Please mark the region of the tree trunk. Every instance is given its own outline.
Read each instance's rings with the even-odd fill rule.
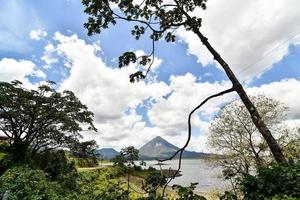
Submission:
[[[287,161],[284,156],[280,147],[274,138],[264,122],[260,116],[256,108],[251,101],[248,96],[243,87],[238,80],[228,65],[222,58],[218,53],[210,44],[205,36],[203,36],[199,29],[193,29],[193,32],[198,36],[201,41],[207,48],[214,57],[215,60],[221,65],[228,77],[232,83],[234,89],[237,93],[246,107],[250,114],[253,122],[266,141],[276,161],[280,163],[287,164]]]
[[[22,163],[26,162],[26,157],[28,149],[29,144],[28,146],[26,143],[25,143],[21,141],[17,140],[16,139],[12,145],[11,151],[13,160],[16,163]]]

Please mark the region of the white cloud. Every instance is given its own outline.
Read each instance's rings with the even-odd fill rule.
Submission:
[[[58,61],[58,59],[55,54],[56,52],[56,50],[54,46],[50,43],[49,44],[45,46],[43,56],[41,57],[41,61],[42,59],[47,65],[49,69],[50,67],[50,65],[54,63],[57,63]]]
[[[130,83],[128,79],[129,74],[136,71],[138,66],[134,65],[120,69],[107,66],[97,52],[101,50],[99,44],[88,44],[76,35],[67,36],[55,32],[54,43],[46,45],[44,57],[48,52],[53,53],[50,58],[64,60],[70,65],[66,69],[70,70],[69,76],[61,83],[60,90],[67,89],[72,90],[89,109],[95,113],[95,123],[100,132],[96,133],[85,133],[85,139],[95,139],[101,147],[113,147],[119,149],[125,146],[132,145],[139,147],[156,136],[161,136],[177,146],[183,146],[187,137],[187,116],[192,109],[207,97],[217,92],[227,89],[232,85],[227,81],[210,83],[202,82],[193,75],[188,73],[181,76],[171,76],[169,85],[163,82],[153,81],[146,82]],[[290,108],[288,116],[289,122],[299,120],[300,107],[297,103],[297,99],[300,95],[300,81],[295,79],[287,79],[255,87],[246,89],[250,94],[263,93],[287,104]],[[208,129],[210,120],[223,104],[232,100],[236,95],[228,94],[210,101],[197,112],[192,119],[193,135],[188,149],[198,151],[210,151],[206,145],[206,141],[209,133]],[[0,78],[5,81],[17,79],[29,83],[27,76],[32,75],[44,77],[43,71],[36,70],[35,64],[30,61],[19,61],[7,58],[0,61]],[[146,106],[148,110],[147,115],[152,126],[148,127],[142,116],[137,113],[136,108],[140,105]],[[162,61],[158,59],[157,68]]]
[[[100,48],[92,44],[86,44],[84,40],[79,39],[77,35],[66,36],[56,32],[54,38],[56,42],[54,48],[60,58],[66,60],[70,65],[70,76],[62,82],[60,89],[71,89],[80,98],[82,102],[88,105],[89,109],[95,113],[95,122],[100,134],[88,134],[87,137],[99,138],[99,145],[115,145],[120,148],[130,144],[137,145],[153,134],[144,135],[147,130],[141,116],[135,112],[136,107],[141,104],[146,100],[153,99],[159,99],[170,91],[169,87],[164,82],[150,82],[146,83],[142,81],[134,84],[129,82],[129,75],[137,70],[137,66],[129,65],[131,66],[122,69],[116,68],[112,68],[106,65],[101,58],[96,55]],[[141,141],[136,139],[141,137]]]
[[[274,82],[257,87],[249,88],[248,90],[250,94],[257,94],[262,93],[283,103],[289,108],[288,113],[288,119],[293,120],[300,119],[300,106],[299,102],[300,92],[300,80],[292,79],[285,79],[280,81]]]
[[[31,39],[35,40],[39,40],[42,39],[42,38],[47,36],[47,32],[41,29],[37,29],[35,30],[31,30],[29,34]]]
[[[207,82],[200,82],[196,77],[189,73],[182,76],[171,76],[169,86],[162,82],[141,82],[133,84],[128,81],[129,74],[135,71],[137,66],[131,65],[126,68],[112,68],[106,65],[101,58],[97,56],[97,49],[94,44],[88,44],[83,40],[79,39],[77,35],[66,36],[56,32],[55,39],[57,44],[53,46],[55,50],[62,59],[66,59],[70,64],[70,76],[62,82],[61,89],[71,89],[95,114],[95,123],[100,132],[95,134],[85,134],[86,139],[96,139],[101,146],[107,146],[119,149],[125,146],[132,145],[139,147],[154,137],[159,135],[163,137],[178,146],[182,146],[186,140],[187,134],[187,117],[189,112],[197,105],[207,97],[217,92],[230,88],[231,84],[227,81],[211,83]],[[192,119],[193,131],[193,135],[189,149],[200,151],[209,151],[206,145],[207,137],[209,133],[208,129],[209,121],[224,103],[228,102],[237,97],[235,94],[229,94],[210,101],[204,106],[199,111]],[[289,99],[278,99],[285,102],[288,106],[292,108],[294,114],[289,115],[289,117],[299,117],[294,113],[300,113],[300,107],[296,106],[295,102],[300,94],[293,94],[300,81],[291,79],[276,83],[272,83],[256,88],[248,88],[247,90],[252,94],[258,91],[263,92],[275,98],[282,96],[277,93],[272,95],[269,91],[276,91],[273,87],[280,93],[283,92],[277,88],[286,89],[285,93]],[[153,127],[147,127],[141,116],[134,110],[145,101],[150,99],[151,103],[147,102],[149,120]],[[168,98],[163,98],[163,96],[168,96]]]
[[[299,32],[300,20],[300,13],[298,7],[300,7],[300,2],[296,0],[289,0],[285,1],[277,0],[255,0],[251,1],[229,0],[209,0],[207,6],[209,7],[204,11],[198,11],[194,13],[199,16],[203,16],[203,25],[201,29],[203,33],[209,40],[212,45],[222,56],[228,63],[236,74],[244,80],[250,80],[251,78],[260,76],[262,73],[271,68],[273,64],[281,60],[288,52],[288,45],[295,44],[300,41],[300,36],[288,40]],[[193,33],[183,30],[179,30],[178,33],[183,40],[188,43],[188,53],[198,56],[198,61],[206,65],[213,62],[213,58],[199,40]],[[269,50],[273,50],[271,54]],[[273,48],[280,46],[279,48]]]
[[[119,149],[125,146],[132,145],[139,147],[156,136],[160,135],[177,145],[183,145],[186,138],[186,133],[185,129],[186,123],[186,114],[189,108],[197,104],[197,98],[202,99],[208,92],[203,92],[196,94],[201,87],[194,83],[195,77],[190,74],[182,77],[171,77],[171,87],[162,82],[141,82],[133,84],[128,82],[128,75],[136,70],[136,66],[131,65],[127,68],[118,69],[109,67],[103,62],[101,58],[96,56],[96,51],[93,44],[87,44],[75,35],[69,36],[65,36],[59,33],[55,33],[55,38],[57,42],[55,49],[59,55],[71,62],[70,75],[61,85],[61,89],[71,89],[95,114],[95,122],[100,133],[93,133],[85,134],[85,139],[96,139],[101,146],[113,147]],[[177,104],[170,108],[165,108],[165,100],[161,97],[174,90],[172,94],[191,95],[196,86],[198,91],[190,99],[190,105],[183,110],[180,105],[186,102],[183,97]],[[148,106],[150,110],[148,114],[154,127],[147,127],[141,116],[137,114],[135,110],[138,105],[142,104],[143,100],[149,99],[155,100],[156,104]],[[207,131],[207,122],[202,122],[196,116],[192,123],[204,132]],[[202,83],[210,90],[224,87],[227,83],[221,83],[219,87],[217,83],[211,87],[209,83]],[[204,150],[203,143],[194,142],[189,148],[195,150],[200,148]],[[193,136],[193,142],[207,136]],[[171,104],[176,102],[176,97],[169,97]],[[185,87],[190,88],[188,94],[183,92]],[[185,81],[189,82],[182,86],[179,85]],[[163,117],[159,123],[159,116]],[[173,116],[177,119],[172,120]],[[176,117],[179,112],[180,116]],[[191,88],[191,84],[195,86]],[[209,112],[207,107],[206,112]]]
[[[0,62],[0,80],[2,81],[9,82],[14,80],[18,80],[22,82],[23,82],[24,86],[28,87],[32,87],[32,85],[28,79],[28,76],[34,76],[42,78],[46,78],[46,74],[43,71],[36,69],[36,65],[32,62],[27,60],[17,60],[9,58],[3,58]]]
[[[158,103],[154,104],[152,108],[148,113],[149,118],[152,124],[159,127],[163,128],[167,134],[172,135],[177,135],[182,134],[182,131],[185,131],[187,127],[187,117],[190,111],[200,103],[206,98],[211,95],[226,89],[230,88],[230,82],[217,82],[213,83],[203,82],[196,82],[196,77],[189,73],[183,76],[172,76],[170,79],[170,87],[172,91],[171,95],[166,99],[161,99]],[[220,97],[212,100],[199,109],[202,114],[207,116],[211,115],[217,111],[218,109],[217,105],[224,103],[224,98]],[[196,116],[193,120],[194,125],[198,126],[200,129],[203,125]]]

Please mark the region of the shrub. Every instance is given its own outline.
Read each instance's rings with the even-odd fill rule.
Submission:
[[[49,177],[51,181],[59,181],[62,186],[66,188],[73,189],[77,188],[76,187],[76,181],[78,174],[74,163],[69,161],[67,157],[65,152],[63,150],[60,150],[56,151],[49,151],[34,159],[32,165],[41,169],[45,171]]]
[[[249,200],[256,199],[254,200],[272,199],[273,197],[276,199],[283,197],[285,195],[289,196],[289,198],[300,198],[300,161],[299,161],[293,165],[287,166],[283,166],[277,163],[272,164],[266,167],[259,168],[257,175],[253,176],[249,175],[245,177],[241,184],[241,188],[244,194],[245,199]]]
[[[20,200],[18,199],[27,200],[51,199],[54,199],[48,196],[52,194],[52,193],[49,189],[45,173],[41,170],[33,170],[26,166],[20,166],[18,167],[14,167],[6,171],[0,178],[0,193],[1,195],[8,191],[8,199],[11,200]]]
[[[195,194],[194,193],[194,188],[195,190],[196,186],[198,183],[190,183],[192,184],[188,187],[184,187],[179,185],[173,185],[172,187],[173,189],[177,189],[178,195],[179,197],[176,199],[181,200],[206,200],[206,198],[202,196]]]

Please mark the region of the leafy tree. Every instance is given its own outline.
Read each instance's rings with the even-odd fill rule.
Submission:
[[[142,184],[142,189],[146,192],[152,194],[154,195],[152,196],[156,196],[156,192],[158,188],[164,186],[167,182],[166,177],[159,172],[157,171],[153,171],[155,172],[152,172],[147,176],[145,180]]]
[[[224,168],[230,169],[230,173],[225,173],[227,177],[234,177],[234,175],[242,175],[249,174],[250,170],[267,163],[271,161],[270,153],[266,143],[254,124],[252,123],[251,116],[243,105],[241,101],[237,100],[228,104],[222,108],[211,124],[210,129],[209,142],[212,147],[216,148],[216,150],[221,151],[226,155],[226,159],[219,161]],[[277,124],[282,122],[286,115],[287,108],[277,101],[262,95],[251,97],[262,118],[268,127],[273,129],[279,135],[283,136],[278,138],[278,143],[282,143],[285,135],[278,133],[280,132]]]
[[[4,82],[0,82],[0,131],[8,137],[11,144],[11,151],[15,161],[24,161],[26,156],[33,156],[57,147],[67,147],[71,144],[75,144],[81,136],[79,132],[83,130],[81,125],[88,125],[88,129],[90,130],[97,131],[93,124],[93,113],[87,110],[87,106],[83,105],[75,95],[70,91],[57,92],[51,86],[54,82],[49,82],[46,84],[40,85],[36,90],[32,89],[30,90],[23,87],[21,82],[17,81],[14,81],[10,83]]]
[[[292,163],[296,161],[300,160],[300,128],[298,127],[290,129],[286,128],[285,128],[282,130],[283,134],[287,136],[287,139],[283,141],[283,145],[282,143],[284,154],[291,164]]]
[[[82,142],[77,142],[72,145],[70,149],[71,153],[71,155],[69,155],[70,159],[71,160],[75,163],[76,167],[82,168],[89,167],[96,167],[98,164],[98,159],[96,154],[96,150],[98,147],[96,141],[92,140],[88,141]]]
[[[132,146],[130,146],[122,149],[121,148],[120,154],[113,159],[115,165],[122,165],[126,164],[130,166],[134,166],[136,164],[133,162],[139,159],[139,150],[136,149]]]
[[[236,92],[239,96],[249,112],[253,122],[266,141],[272,153],[277,161],[283,163],[287,162],[279,146],[251,100],[249,98],[243,87],[229,66],[225,61],[211,45],[200,30],[202,23],[202,18],[195,16],[191,13],[198,9],[206,9],[206,0],[172,0],[168,1],[158,0],[145,0],[141,1],[127,0],[81,0],[85,7],[85,11],[89,16],[88,20],[84,25],[88,31],[88,35],[98,34],[104,29],[111,27],[110,25],[115,25],[120,20],[130,22],[134,24],[133,28],[131,32],[136,39],[140,39],[144,34],[149,35],[152,42],[152,50],[149,54],[137,57],[134,52],[126,52],[119,57],[119,67],[123,67],[131,63],[137,63],[148,67],[145,73],[138,71],[130,76],[130,81],[133,82],[140,79],[144,79],[150,71],[154,60],[155,48],[155,43],[161,39],[171,42],[176,41],[175,30],[181,27],[187,31],[191,31],[198,37],[200,42],[205,46],[224,70],[227,76],[232,83],[232,88],[223,91],[207,98],[203,103],[212,98],[231,92]],[[189,114],[189,135],[191,134],[190,121],[191,116],[202,104],[202,103]]]
[[[76,156],[83,157],[95,157],[95,150],[99,147],[96,142],[95,140],[89,140],[91,141],[87,141],[75,143],[74,144],[71,148],[72,153]]]
[[[31,163],[33,167],[36,167],[43,170],[43,171],[47,173],[48,177],[51,181],[59,181],[61,185],[67,188],[71,189],[75,189],[76,187],[76,180],[78,176],[78,175],[74,162],[71,162],[68,158],[65,151],[61,150],[51,150],[53,151],[48,151],[35,158]]]
[[[132,170],[131,168],[135,166],[135,162],[134,161],[138,160],[139,156],[139,150],[135,149],[133,146],[129,146],[125,148],[123,148],[121,149],[120,154],[116,156],[113,160],[115,166],[118,166],[126,170],[127,176],[127,190],[129,193],[130,185],[130,174]]]

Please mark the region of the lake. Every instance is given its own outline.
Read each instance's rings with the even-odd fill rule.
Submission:
[[[200,192],[208,192],[214,190],[218,190],[222,191],[229,186],[229,182],[223,180],[221,167],[216,167],[206,160],[202,159],[182,159],[181,174],[183,176],[177,177],[168,184],[171,186],[175,184],[179,184],[183,186],[189,186],[191,182],[199,182],[195,190],[195,191]],[[167,165],[162,165],[162,169],[170,169],[168,168],[177,169],[178,167],[178,160],[168,161],[163,163]],[[145,161],[147,166],[150,166],[159,169],[159,165],[155,165],[158,161],[153,160],[149,161]]]

